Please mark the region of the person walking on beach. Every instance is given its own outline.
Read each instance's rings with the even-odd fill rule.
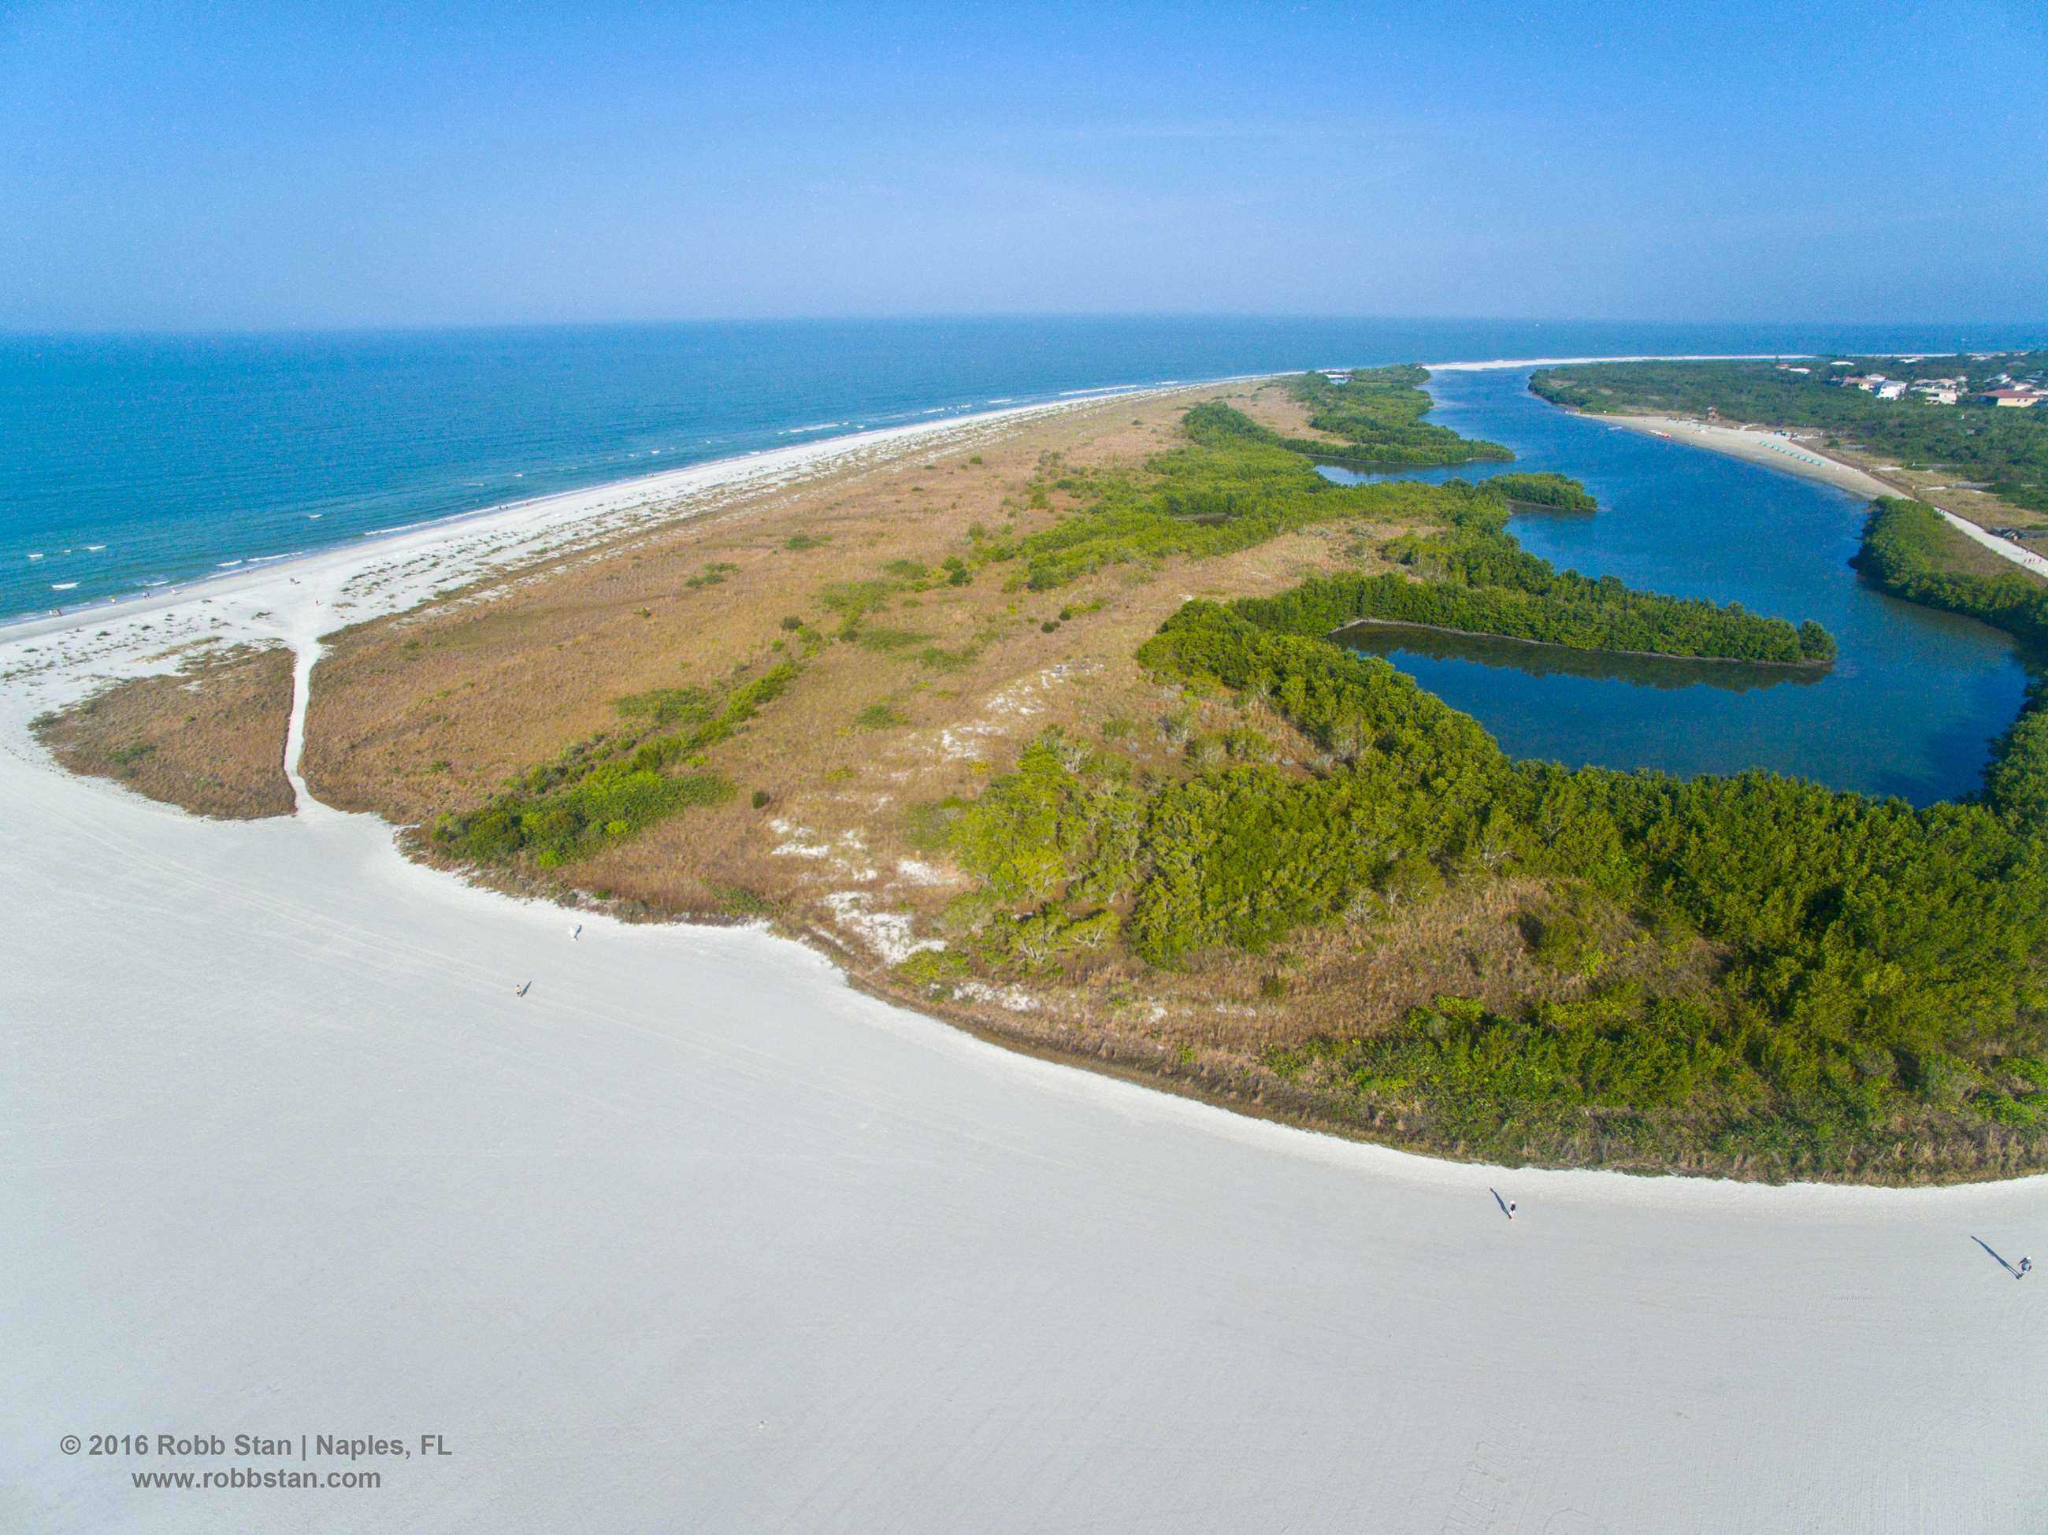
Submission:
[[[2023,1256],[2018,1266],[2018,1278],[2023,1278],[2031,1270],[2032,1266],[2030,1257]]]
[[[583,929],[583,924],[577,922],[572,931],[572,941],[580,941],[580,934]]]
[[[515,996],[524,997],[527,993],[532,983],[530,980],[519,985],[515,990]]]

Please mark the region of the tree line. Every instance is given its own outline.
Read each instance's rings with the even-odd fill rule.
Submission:
[[[1724,605],[1632,589],[1615,577],[1588,578],[1526,553],[1505,532],[1467,525],[1432,539],[1411,535],[1390,542],[1385,552],[1433,578],[1419,581],[1397,572],[1369,575],[1353,573],[1313,578],[1281,597],[1254,600],[1240,609],[1266,627],[1319,636],[1360,620],[1407,623],[1599,651],[1611,651],[1795,665],[1824,665],[1834,659],[1835,643],[1823,626],[1748,613],[1738,602]]]
[[[2036,678],[2024,710],[1995,746],[1984,789],[1984,801],[2017,825],[2048,833],[2048,701],[2041,676],[2041,647],[2048,646],[2048,589],[2016,569],[1991,576],[1954,569],[1951,556],[1964,536],[1948,526],[1935,507],[1907,498],[1881,498],[1872,506],[1856,561],[1863,575],[1902,599],[1973,617],[2009,633],[2029,645]]]
[[[1292,631],[1288,604],[1190,602],[1138,653],[1162,679],[1264,702],[1321,752],[1309,770],[1222,760],[1176,781],[1143,787],[1115,751],[1045,742],[959,814],[954,846],[988,893],[982,926],[1032,925],[1050,937],[1033,964],[1060,962],[1059,933],[1075,926],[1153,966],[1185,966],[1210,951],[1260,952],[1298,929],[1364,913],[1386,916],[1447,883],[1535,877],[1576,892],[1603,920],[1698,936],[1723,957],[1712,992],[1597,985],[1569,1008],[1533,1005],[1496,1015],[1453,996],[1417,1010],[1402,1029],[1364,1039],[1342,1035],[1274,1056],[1275,1069],[1306,1073],[1367,1115],[1398,1112],[1423,1140],[1495,1154],[1565,1154],[1597,1124],[1602,1143],[1669,1160],[1700,1153],[1766,1155],[1809,1170],[1868,1152],[1916,1121],[2027,1127],[2048,1104],[2039,956],[2048,940],[2048,866],[2039,832],[1981,803],[1915,807],[1764,773],[1692,779],[1510,760],[1481,727],[1384,662]]]
[[[1312,372],[1289,381],[1289,392],[1307,408],[1310,426],[1329,435],[1324,441],[1279,433],[1218,402],[1196,408],[1187,426],[1191,436],[1211,441],[1228,436],[1284,448],[1327,462],[1382,469],[1429,467],[1484,461],[1512,461],[1514,453],[1502,445],[1468,437],[1422,419],[1434,404],[1420,385],[1427,379],[1426,369],[1408,366],[1356,371],[1342,384]]]

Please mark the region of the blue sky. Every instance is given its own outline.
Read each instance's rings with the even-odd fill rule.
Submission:
[[[790,315],[1145,312],[1740,320],[2040,320],[2048,313],[2048,7],[2031,0],[1978,3],[1299,5],[576,6],[11,4],[0,3],[0,328],[233,328]]]

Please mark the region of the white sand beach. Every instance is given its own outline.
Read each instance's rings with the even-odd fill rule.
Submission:
[[[214,824],[59,771],[25,733],[32,714],[197,634],[294,642],[304,678],[326,629],[461,583],[495,562],[577,545],[656,513],[647,487],[387,539],[159,603],[0,636],[0,880],[9,894],[0,1113],[1,1320],[0,1528],[45,1532],[727,1530],[1751,1532],[2030,1531],[2048,1526],[2046,1276],[2018,1283],[1996,1259],[2048,1258],[2048,1179],[1945,1190],[1784,1188],[1452,1165],[1283,1128],[1002,1050],[852,991],[820,956],[757,931],[634,926],[485,892],[403,860],[383,823],[307,803],[294,819]],[[392,1437],[414,1453],[360,1460],[136,1459],[66,1453],[67,1434]],[[931,439],[813,446],[683,473],[661,489],[666,515],[712,510],[741,483]],[[135,1489],[132,1471],[379,1471],[376,1490]],[[1003,431],[999,419],[934,425],[929,434]]]
[[[1661,437],[1836,486],[1853,494],[1873,498],[1900,493],[1893,487],[1862,470],[1831,457],[1807,441],[1779,431],[1758,427],[1725,426],[1654,414],[1587,416],[1599,424]]]
[[[1859,468],[1830,456],[1806,437],[1757,426],[1734,427],[1658,415],[1606,415],[1590,418],[1614,427],[1651,434],[1830,484],[1858,496],[1873,498],[1915,494],[1909,487],[1890,484]],[[1930,502],[1948,524],[1981,547],[2034,574],[2048,578],[2048,558],[1992,531],[1938,503]]]

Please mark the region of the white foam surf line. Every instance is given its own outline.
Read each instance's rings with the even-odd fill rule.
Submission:
[[[1662,361],[1753,361],[1810,356],[1810,354],[1789,352],[1730,354],[1638,354],[1599,356],[1547,357],[1434,362],[1419,364],[1432,372],[1465,372],[1596,364]]]
[[[472,532],[489,532],[648,508],[649,503],[797,472],[815,472],[870,452],[908,446],[964,429],[996,426],[1105,403],[1105,398],[1130,398],[1277,376],[1249,373],[1201,381],[1112,386],[1113,396],[1098,392],[874,428],[808,442],[746,452],[592,486],[516,500],[358,535],[349,542],[293,556],[270,556],[260,569],[235,568],[192,577],[164,588],[65,609],[59,614],[36,614],[0,621],[0,644],[172,608],[183,603],[248,592],[255,586],[341,564],[356,566],[402,554],[409,555]],[[238,568],[255,563],[245,556]]]
[[[879,462],[1016,424],[1100,404],[1098,398],[1049,401],[888,427],[681,467],[606,485],[527,499],[367,538],[111,603],[0,626],[0,657],[28,659],[44,707],[60,707],[110,680],[163,671],[182,648],[204,641],[285,646],[293,651],[293,694],[282,764],[301,817],[331,814],[311,796],[302,773],[311,676],[323,650],[320,637],[348,624],[409,610],[436,595],[510,567],[570,555],[661,521],[705,514],[729,497],[786,485],[839,467]],[[1125,389],[1117,397],[1172,393],[1191,384]]]
[[[1901,1188],[1807,1183],[1770,1184],[1689,1176],[1654,1176],[1593,1169],[1543,1169],[1446,1160],[1270,1121],[1080,1067],[1046,1060],[978,1038],[935,1018],[874,998],[862,998],[862,1009],[877,1025],[986,1071],[1125,1114],[1200,1128],[1215,1136],[1400,1183],[1475,1194],[1497,1179],[1594,1204],[1699,1210],[1723,1204],[1751,1213],[1903,1214],[1937,1200],[1950,1212],[2006,1213],[2011,1200],[2026,1200],[2029,1213],[2048,1185],[2048,1174],[1946,1186]],[[244,626],[230,637],[272,640],[294,650],[294,696],[284,755],[302,826],[347,827],[364,856],[317,872],[312,855],[330,843],[308,844],[308,889],[324,878],[358,878],[366,867],[384,870],[385,877],[446,886],[444,900],[495,902],[509,921],[519,912],[548,906],[473,887],[409,860],[397,849],[392,828],[377,817],[326,807],[309,796],[301,773],[310,677],[322,649],[319,636],[340,625],[336,604],[355,576],[380,565],[369,550],[346,546],[322,555],[323,578],[316,581],[269,570],[240,593],[230,612],[200,615],[227,627]],[[186,812],[144,801],[110,782],[77,778],[59,767],[29,735],[27,722],[44,707],[103,678],[70,663],[49,676],[18,675],[0,682],[0,776],[27,767],[35,776],[17,777],[7,798],[28,802],[31,784],[59,807],[91,819],[96,796],[155,817],[183,818]],[[757,929],[732,934],[733,944],[767,944],[791,964],[840,973],[825,955]],[[727,933],[686,924],[618,925],[635,942],[678,943],[677,934]],[[129,671],[160,669],[134,637],[92,659]],[[874,434],[911,445],[971,423],[958,419]],[[1058,412],[1096,401],[1073,401],[983,414],[980,423]],[[426,588],[398,585],[378,607],[387,613],[413,604]],[[449,533],[438,523],[411,550],[415,564]],[[288,611],[260,606],[266,594],[287,595]],[[18,636],[0,635],[0,656],[17,649]],[[726,468],[755,468],[759,459],[722,461]],[[1207,383],[1240,382],[1281,375],[1246,375]],[[153,633],[146,648],[154,651],[171,637]],[[692,476],[721,466],[706,464],[676,473]],[[1198,386],[1191,385],[1157,387],[1157,394]],[[57,684],[38,698],[38,682]]]
[[[1290,376],[1300,369],[1225,375],[1206,379],[1111,385],[1064,392],[1049,400],[875,428],[772,449],[758,449],[652,473],[392,526],[355,535],[362,543],[378,546],[421,530],[452,532],[522,512],[617,495],[651,495],[712,486],[687,486],[691,475],[749,467],[761,470],[787,468],[809,453],[845,453],[924,433],[1149,394]],[[350,554],[350,545],[338,544],[330,548],[296,554],[247,557],[221,563],[215,570],[129,595],[95,600],[58,611],[0,619],[0,643],[172,607],[195,596],[216,597],[261,573],[243,568],[261,561],[287,570]],[[1608,362],[1747,360],[1810,355],[1787,352],[1768,354],[1655,354],[1433,362],[1420,365],[1432,371],[1471,371]],[[1353,371],[1390,364],[1356,364]],[[789,430],[804,434],[815,428],[803,427]]]

